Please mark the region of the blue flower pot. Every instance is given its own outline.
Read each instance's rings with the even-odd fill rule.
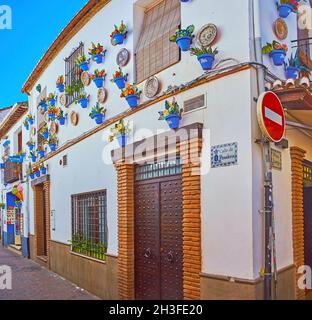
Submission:
[[[44,158],[45,156],[45,151],[44,150],[40,150],[39,153],[40,158]]]
[[[1,163],[0,165],[0,169],[5,169],[5,163]]]
[[[43,138],[46,140],[47,140],[49,136],[49,132],[47,131],[46,131],[42,133]]]
[[[29,144],[28,147],[31,152],[34,148],[34,144]]]
[[[44,175],[47,173],[47,169],[45,168],[41,168],[40,171],[41,174]]]
[[[39,178],[40,176],[40,171],[36,171],[35,174],[35,176]]]
[[[45,104],[41,105],[41,108],[43,112],[46,112],[47,110],[47,106],[48,105]]]
[[[88,106],[88,99],[86,98],[82,98],[84,99],[80,99],[79,102],[82,108],[87,108]]]
[[[65,89],[65,85],[63,84],[59,84],[58,83],[57,88],[60,93],[63,93]]]
[[[102,124],[104,121],[104,114],[100,114],[100,113],[96,115],[95,115],[94,119],[97,125],[98,124]]]
[[[21,209],[22,207],[22,203],[17,203],[19,204],[15,204],[15,205],[17,209]]]
[[[270,54],[270,56],[273,60],[274,65],[278,66],[282,66],[284,63],[286,55],[286,51],[284,50],[273,50]]]
[[[104,79],[105,78],[103,78],[97,77],[99,78],[94,78],[93,81],[95,84],[97,88],[101,88],[103,87]]]
[[[35,163],[37,159],[37,157],[36,156],[32,156],[31,159],[33,163]]]
[[[138,102],[139,98],[137,95],[130,95],[126,97],[126,99],[128,103],[131,108],[134,108],[138,106]]]
[[[179,46],[181,50],[185,52],[185,51],[189,51],[190,49],[190,48],[192,41],[192,37],[191,37],[183,36],[185,37],[180,37],[176,39],[176,42]]]
[[[114,34],[113,38],[115,43],[118,45],[119,45],[123,44],[124,40],[124,35],[119,33],[115,33],[117,34]]]
[[[55,99],[54,98],[50,98],[49,101],[49,103],[52,107],[55,106]]]
[[[84,71],[88,71],[89,70],[89,66],[88,62],[84,61],[86,62],[82,62],[80,65],[81,70]]]
[[[23,163],[25,158],[25,154],[21,154],[20,157],[20,162]]]
[[[126,84],[125,77],[118,77],[120,78],[115,78],[114,81],[117,86],[120,90],[124,89],[126,86]]]
[[[29,125],[33,125],[34,123],[34,119],[28,119],[28,121]]]
[[[97,64],[101,64],[103,61],[103,54],[95,54],[94,56],[93,54],[93,59]]]
[[[125,134],[122,134],[118,136],[117,137],[118,142],[121,147],[125,147],[126,145],[126,139],[127,141],[126,137],[127,138]]]
[[[65,125],[65,117],[59,117],[58,120],[59,124],[61,125]]]
[[[26,130],[29,130],[29,124],[25,124],[24,126]]]
[[[278,7],[279,15],[282,18],[287,18],[292,11],[293,13],[294,7],[290,4],[283,4]]]
[[[29,175],[32,180],[34,180],[35,176],[34,174],[31,174]]]
[[[52,152],[56,151],[56,144],[49,144],[50,149]]]
[[[197,58],[201,65],[203,70],[211,70],[213,66],[215,59],[215,58],[214,54],[201,54],[203,55],[199,55]]]
[[[165,118],[165,119],[167,122],[171,130],[172,129],[178,129],[180,126],[180,121],[181,119],[179,115],[173,114],[174,115],[170,115],[166,117]]]
[[[298,68],[290,66],[289,65],[286,69],[286,78],[289,79],[297,79],[299,78],[299,74],[300,70]]]
[[[49,118],[50,121],[54,121],[55,119],[55,114],[48,114]]]

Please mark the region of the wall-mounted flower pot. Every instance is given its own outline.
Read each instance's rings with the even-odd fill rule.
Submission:
[[[34,164],[37,160],[37,157],[36,156],[32,156],[31,159]]]
[[[95,54],[94,56],[93,54],[93,59],[97,64],[101,64],[103,61],[103,54]]]
[[[120,77],[118,78],[114,78],[114,81],[117,86],[120,90],[124,89],[126,86],[126,84],[125,77]]]
[[[21,154],[20,157],[20,163],[23,163],[25,159],[25,154]]]
[[[181,50],[185,52],[185,51],[189,51],[190,49],[190,48],[192,41],[192,37],[188,37],[187,36],[183,37],[180,37],[176,39],[176,42],[179,46]]]
[[[94,119],[96,123],[97,124],[99,125],[103,123],[104,121],[104,114],[100,113],[98,114],[96,114],[94,118]]]
[[[36,171],[35,174],[35,175],[38,179],[40,176],[40,171]]]
[[[115,43],[118,45],[119,45],[123,44],[124,40],[124,35],[119,33],[115,33],[117,34],[114,34],[113,38]]]
[[[86,98],[82,98],[84,99],[80,99],[79,102],[82,108],[87,108],[88,106],[88,99]]]
[[[284,50],[274,50],[270,53],[270,57],[272,58],[274,65],[278,66],[282,66],[284,63],[286,55],[286,51]]]
[[[40,158],[44,158],[45,156],[45,151],[44,150],[40,150],[39,153]]]
[[[171,130],[172,129],[178,129],[180,126],[180,121],[181,119],[179,115],[174,114],[167,116],[165,119],[167,122]]]
[[[49,101],[49,103],[52,107],[55,106],[55,99],[54,98],[50,98]]]
[[[138,106],[138,102],[139,98],[137,95],[130,95],[125,98],[127,100],[128,104],[131,107],[129,108],[134,108]]]
[[[85,62],[80,63],[80,67],[82,71],[88,71],[89,70],[89,66],[88,62],[85,61]]]
[[[50,149],[52,152],[56,151],[56,144],[49,144]]]
[[[203,55],[199,55],[197,58],[201,65],[203,70],[211,70],[213,66],[215,59],[215,55],[213,54],[201,54]]]
[[[117,137],[118,142],[121,147],[125,147],[126,146],[127,138],[125,134],[122,134],[118,136]]]
[[[35,176],[34,174],[30,174],[29,177],[32,179],[30,180],[34,180]]]
[[[15,206],[17,209],[21,209],[22,207],[22,203],[16,203]]]
[[[60,93],[63,93],[65,89],[65,85],[63,84],[59,84],[58,83],[57,88]]]
[[[28,130],[29,130],[29,124],[24,124],[25,129]]]
[[[57,118],[58,121],[60,125],[65,125],[65,117],[61,117]]]
[[[289,65],[286,69],[286,78],[289,79],[297,79],[299,78],[299,74],[300,70],[298,68],[290,66]]]
[[[95,84],[97,88],[101,88],[103,87],[104,79],[105,78],[100,78],[100,77],[98,78],[94,78],[93,81]]]
[[[42,133],[43,138],[46,140],[47,140],[49,136],[49,132],[47,131],[46,131]]]
[[[49,115],[48,113],[49,119],[50,121],[54,121],[56,116],[55,115],[54,113],[50,113]]]
[[[35,145],[33,144],[29,144],[28,147],[31,152],[33,150]]]
[[[29,125],[33,125],[34,123],[34,119],[30,118],[28,120]]]
[[[0,163],[0,169],[5,169],[5,163]]]
[[[40,171],[41,174],[44,175],[47,173],[47,169],[45,168],[41,168]]]
[[[42,104],[41,107],[42,111],[45,112],[47,111],[47,104]]]
[[[289,14],[293,12],[294,8],[291,4],[283,4],[278,7],[279,16],[282,18],[286,18],[290,15]]]

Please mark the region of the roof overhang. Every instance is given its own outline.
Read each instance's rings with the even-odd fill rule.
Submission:
[[[105,5],[112,0],[89,0],[88,2],[77,14],[63,30],[52,44],[38,63],[35,68],[32,72],[23,86],[22,93],[25,93],[29,95],[31,90],[37,81],[45,70],[54,59],[57,55],[65,46],[75,35],[82,28],[86,25],[89,20],[93,18]]]

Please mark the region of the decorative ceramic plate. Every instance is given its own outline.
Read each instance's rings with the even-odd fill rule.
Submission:
[[[32,137],[35,137],[36,133],[36,128],[34,127],[32,127],[30,132]]]
[[[66,106],[67,102],[67,97],[65,93],[61,93],[63,94],[60,94],[59,99],[60,103],[62,106]]]
[[[73,111],[72,113],[71,111],[70,117],[71,123],[73,126],[77,126],[78,124],[79,118],[78,113],[77,113]]]
[[[58,133],[58,128],[59,130],[58,124],[56,122],[52,121],[49,126],[50,126],[50,133],[53,135]]]
[[[287,24],[284,19],[280,18],[278,18],[274,23],[274,30],[276,37],[280,40],[285,40],[287,38],[288,34],[288,28]]]
[[[210,46],[213,43],[217,36],[218,30],[215,24],[207,24],[200,29],[196,36],[196,41],[197,41],[199,45],[206,47]]]
[[[44,116],[44,121],[47,123],[49,123],[49,116],[47,111],[46,111],[43,116]]]
[[[124,48],[122,49],[121,49],[117,55],[117,57],[116,61],[118,66],[123,67],[127,65],[129,61],[130,57],[130,54],[128,50]]]
[[[99,103],[104,103],[106,101],[107,93],[106,95],[106,90],[104,88],[100,88],[98,91],[98,93],[97,98]]]
[[[91,81],[91,78],[88,72],[87,71],[83,71],[85,72],[82,72],[81,76],[81,80],[84,86],[89,86]]]
[[[160,84],[159,79],[155,76],[150,78],[146,81],[144,88],[144,93],[146,97],[151,99],[151,98],[155,97],[158,93],[160,88]]]

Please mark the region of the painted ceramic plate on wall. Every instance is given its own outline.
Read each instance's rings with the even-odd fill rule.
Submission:
[[[146,97],[151,99],[151,98],[155,97],[158,93],[160,88],[160,84],[159,79],[155,76],[150,78],[146,81],[144,88],[144,93]]]
[[[88,72],[87,71],[83,71],[85,72],[82,72],[81,76],[81,80],[84,86],[89,86],[91,81],[91,78]]]
[[[98,93],[97,98],[99,103],[104,103],[106,101],[107,93],[106,95],[106,90],[103,88],[102,88],[98,90]]]
[[[50,133],[53,135],[58,133],[58,128],[59,130],[58,124],[55,122],[50,122]]]
[[[71,111],[70,117],[71,123],[73,126],[77,126],[78,124],[79,118],[78,113],[77,113],[73,111],[72,113]]]
[[[121,49],[117,55],[117,57],[116,61],[118,66],[123,67],[127,65],[129,61],[130,57],[130,54],[128,50],[124,48],[122,49]]]
[[[59,97],[60,104],[63,106],[66,106],[67,102],[67,97],[65,93],[62,93]]]
[[[288,34],[288,28],[287,24],[284,19],[280,18],[278,18],[274,23],[274,30],[276,37],[280,40],[285,40],[287,38]]]
[[[36,134],[36,128],[34,127],[32,127],[30,133],[32,134],[30,135],[34,137]]]
[[[217,36],[218,30],[215,24],[207,24],[200,29],[196,36],[196,40],[200,46],[208,47],[209,46],[214,42]]]

